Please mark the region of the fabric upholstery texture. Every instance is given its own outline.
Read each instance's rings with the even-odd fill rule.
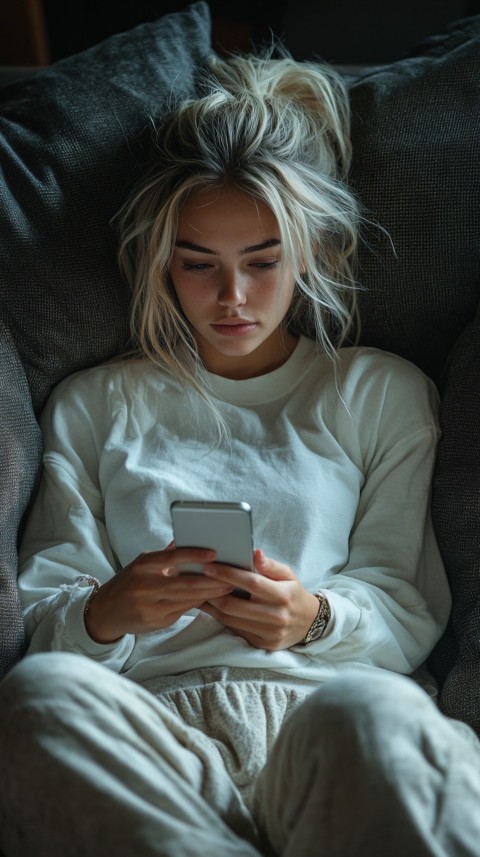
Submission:
[[[207,3],[202,2],[119,35],[0,92],[1,172],[0,362],[0,672],[5,673],[22,653],[22,625],[15,587],[17,529],[33,489],[40,458],[40,440],[36,418],[53,385],[68,373],[106,359],[124,347],[128,339],[128,294],[116,267],[114,235],[110,222],[143,155],[139,135],[151,115],[165,110],[170,98],[194,93],[196,70],[210,51],[210,17]],[[369,74],[351,84],[353,159],[352,182],[366,209],[365,241],[360,251],[362,342],[396,352],[417,364],[441,385],[443,431],[434,488],[434,521],[456,601],[449,629],[432,662],[445,684],[441,702],[448,714],[467,720],[480,731],[479,653],[480,609],[479,528],[480,466],[478,432],[480,401],[478,362],[480,322],[475,317],[480,287],[478,160],[480,125],[480,20],[478,16],[461,21],[419,46],[412,56]]]
[[[17,558],[16,553],[16,535],[20,526],[22,515],[28,503],[37,468],[41,445],[40,431],[32,410],[29,391],[23,368],[8,330],[0,323],[0,641],[0,675],[13,666],[23,649],[23,626],[16,583]]]
[[[440,445],[434,482],[433,511],[438,541],[449,575],[453,598],[453,606],[449,631],[439,647],[435,663],[446,676],[441,696],[441,707],[446,715],[464,720],[480,734],[480,312],[467,327],[452,350],[441,384],[443,435]],[[453,645],[447,647],[447,642],[451,636]]]

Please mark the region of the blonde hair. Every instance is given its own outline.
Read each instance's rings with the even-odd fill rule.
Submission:
[[[227,59],[211,58],[201,81],[200,97],[185,100],[154,125],[152,159],[140,182],[117,216],[121,240],[119,252],[120,266],[133,291],[132,334],[136,349],[208,399],[206,378],[190,326],[179,306],[169,273],[180,211],[186,200],[201,189],[228,184],[267,204],[277,218],[285,263],[292,268],[297,285],[285,325],[293,334],[305,334],[318,341],[320,348],[334,360],[338,348],[344,343],[356,318],[356,293],[352,266],[355,259],[359,213],[357,201],[346,183],[351,158],[349,102],[342,79],[330,66],[294,61],[284,50],[277,60],[269,52],[262,55],[233,56]]]

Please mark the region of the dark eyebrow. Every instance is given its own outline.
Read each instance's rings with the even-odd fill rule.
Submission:
[[[281,242],[279,239],[272,238],[267,240],[266,241],[256,245],[252,245],[243,249],[240,253],[245,254],[256,252],[272,247],[280,246]]]
[[[176,247],[206,254],[215,255],[219,255],[213,250],[202,246],[189,241],[181,240],[175,243]],[[277,246],[281,244],[279,239],[272,238],[267,240],[264,242],[244,248],[240,253],[243,255],[263,250],[268,248]]]
[[[208,254],[215,255],[215,251],[189,241],[182,240],[176,242],[175,245],[176,247],[190,250],[194,251]]]

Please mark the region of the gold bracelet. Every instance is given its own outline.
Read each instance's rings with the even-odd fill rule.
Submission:
[[[316,640],[320,639],[323,635],[331,618],[331,608],[328,600],[322,592],[316,592],[315,595],[319,602],[319,608],[316,616],[306,635],[299,645],[306,645]]]
[[[100,586],[99,581],[92,577],[89,577],[87,582],[92,586],[92,588],[87,598],[84,609],[84,618],[89,610],[93,599],[99,590]]]

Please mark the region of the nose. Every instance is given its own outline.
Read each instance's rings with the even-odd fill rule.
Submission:
[[[232,271],[230,272],[224,272],[220,289],[218,295],[218,302],[221,306],[230,307],[242,306],[246,301],[246,290],[245,285],[242,281],[242,277],[238,272]]]

